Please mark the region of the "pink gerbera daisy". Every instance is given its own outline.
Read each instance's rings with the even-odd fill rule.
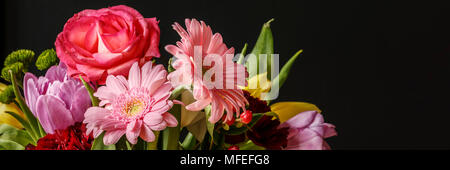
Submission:
[[[87,134],[93,133],[95,138],[105,131],[103,140],[105,145],[114,144],[125,134],[129,142],[133,144],[137,144],[137,138],[140,137],[147,142],[151,142],[155,140],[155,135],[153,131],[160,131],[167,127],[173,127],[177,126],[177,122],[176,118],[167,112],[173,105],[173,101],[169,100],[171,94],[172,86],[167,80],[167,73],[162,65],[153,66],[151,62],[146,62],[140,69],[137,62],[130,68],[128,80],[123,76],[116,76],[108,75],[106,82],[106,86],[99,87],[97,92],[93,94],[101,100],[100,105],[105,107],[91,107],[86,111],[84,123],[87,123]]]
[[[192,111],[198,111],[211,104],[212,108],[211,115],[209,119],[210,123],[215,123],[223,117],[225,109],[227,114],[224,121],[232,120],[235,113],[245,109],[245,105],[248,103],[244,96],[242,91],[238,86],[246,86],[246,81],[247,73],[244,66],[233,62],[230,56],[234,56],[234,48],[229,48],[223,43],[222,36],[218,33],[212,34],[211,28],[201,21],[186,19],[185,22],[187,31],[177,23],[172,26],[182,38],[176,45],[167,45],[165,48],[168,52],[175,56],[176,60],[171,64],[176,70],[168,75],[168,78],[172,83],[174,87],[182,86],[193,87],[193,95],[196,101],[185,108]],[[222,80],[216,80],[223,84],[223,88],[209,87],[203,79],[204,71],[212,68],[216,64],[222,64],[223,71]],[[218,63],[214,62],[211,66],[205,66],[201,63],[197,63],[194,61],[203,61],[209,56],[217,57],[221,57],[223,63]],[[218,76],[214,75],[213,79]],[[199,73],[197,70],[201,70]],[[232,85],[230,86],[230,81]]]

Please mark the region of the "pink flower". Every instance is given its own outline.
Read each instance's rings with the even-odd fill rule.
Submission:
[[[167,45],[165,49],[177,58],[172,65],[176,70],[169,74],[168,78],[175,87],[182,86],[193,87],[193,95],[196,101],[185,108],[192,111],[198,111],[210,104],[212,105],[211,117],[209,119],[210,123],[215,123],[221,119],[226,109],[227,113],[225,121],[231,121],[236,112],[240,113],[240,109],[245,110],[245,105],[248,103],[244,96],[242,90],[237,86],[246,86],[246,81],[247,73],[244,66],[233,62],[234,52],[233,48],[228,49],[219,33],[212,34],[211,28],[201,21],[186,19],[185,22],[187,31],[177,23],[172,26],[182,38],[176,45]],[[222,80],[218,80],[220,76],[216,75],[213,79],[221,84],[223,88],[209,87],[207,82],[203,80],[204,72],[216,66],[223,68]],[[217,58],[209,58],[211,60],[219,59],[222,63],[216,62],[210,66],[206,66],[201,62],[196,62],[207,60],[209,56]]]
[[[25,73],[23,85],[25,101],[33,114],[39,121],[46,133],[53,134],[57,130],[65,129],[69,126],[73,125],[77,122],[83,121],[85,112],[91,105],[91,101],[89,97],[89,93],[81,82],[66,75],[66,67],[62,62],[57,66],[53,66],[48,69],[45,75],[38,78],[30,73]]]
[[[94,96],[98,97],[101,101],[99,105],[104,107],[91,107],[85,113],[85,118],[84,123],[87,123],[87,134],[93,132],[94,138],[98,137],[104,130],[105,132],[103,140],[105,145],[114,144],[125,134],[129,142],[133,144],[137,144],[137,138],[140,137],[147,142],[151,142],[155,140],[155,135],[153,131],[160,131],[167,127],[173,127],[177,126],[177,122],[176,118],[167,112],[174,104],[169,98],[171,94],[172,86],[166,79],[167,73],[162,65],[153,66],[151,62],[146,62],[140,69],[137,62],[132,65],[129,74],[128,80],[123,76],[108,76],[106,82],[106,86],[99,87]]]
[[[278,128],[279,129],[287,127],[289,128],[289,133],[287,139],[288,140],[286,150],[329,150],[330,146],[323,140],[329,137],[336,136],[335,126],[331,124],[325,123],[322,115],[316,111],[307,111],[298,114],[280,125]]]
[[[76,14],[67,21],[62,32],[58,36],[55,43],[57,54],[61,61],[68,66],[68,75],[78,78],[80,74],[86,81],[97,82],[101,84],[105,82],[107,75],[127,75],[132,64],[137,61],[141,64],[149,60],[153,57],[160,57],[158,46],[160,37],[160,30],[156,18],[145,18],[138,12],[135,9],[122,5],[96,10],[84,10]]]

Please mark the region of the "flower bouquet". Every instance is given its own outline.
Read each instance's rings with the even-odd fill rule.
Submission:
[[[136,10],[127,6],[121,5],[97,10],[85,10],[78,13],[68,20],[55,42],[55,48],[43,51],[35,60],[33,51],[25,49],[14,51],[5,58],[1,76],[9,85],[1,83],[0,126],[0,149],[7,150],[207,150],[312,150],[331,149],[324,139],[336,135],[335,127],[331,124],[325,123],[321,111],[313,104],[302,102],[287,102],[271,103],[278,95],[279,90],[287,79],[290,69],[302,51],[296,53],[279,70],[278,55],[274,54],[272,33],[270,27],[271,20],[264,24],[253,50],[246,55],[247,43],[240,53],[236,53],[234,48],[228,48],[219,33],[214,33],[211,27],[204,22],[194,19],[186,19],[184,26],[177,23],[171,25],[182,39],[172,45],[166,45],[164,49],[172,55],[166,67],[158,63],[160,34],[159,21],[155,18],[145,18]],[[29,72],[34,67],[46,73],[41,77]]]

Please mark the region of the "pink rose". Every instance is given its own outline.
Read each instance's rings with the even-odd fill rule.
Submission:
[[[156,18],[145,18],[138,12],[135,9],[122,5],[96,10],[84,10],[74,15],[65,25],[63,30],[58,36],[55,43],[57,54],[61,61],[69,67],[67,71],[70,76],[78,78],[80,75],[87,81],[97,82],[104,85],[107,75],[122,75],[127,76],[132,64],[137,61],[141,65],[152,58],[160,56],[158,46],[160,38],[160,30]]]

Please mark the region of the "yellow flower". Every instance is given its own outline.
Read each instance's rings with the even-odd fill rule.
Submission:
[[[281,123],[286,121],[288,120],[299,113],[301,113],[305,111],[318,111],[320,114],[321,110],[318,107],[313,104],[304,102],[277,102],[279,103],[272,104],[270,107],[272,111],[273,112],[277,114],[279,118]],[[248,86],[243,89],[247,91],[248,91],[252,97],[258,98],[258,99],[262,100],[262,98],[261,94],[264,93],[269,92],[271,87],[271,84],[269,80],[267,80],[267,72],[265,73],[259,74],[256,76],[251,77],[248,82]]]
[[[259,99],[263,98],[261,96],[262,93],[266,93],[270,91],[271,85],[270,79],[269,81],[267,78],[267,72],[264,73],[260,74],[259,74],[250,78],[248,81],[248,86],[245,87],[244,90],[248,91],[252,97],[259,98]]]
[[[23,128],[22,126],[15,118],[5,112],[8,111],[13,112],[18,114],[23,117],[24,117],[24,115],[22,111],[13,103],[8,104],[0,103],[0,124],[8,124],[17,128],[21,129]],[[0,84],[0,92],[1,92],[7,87],[5,84],[1,83]]]

